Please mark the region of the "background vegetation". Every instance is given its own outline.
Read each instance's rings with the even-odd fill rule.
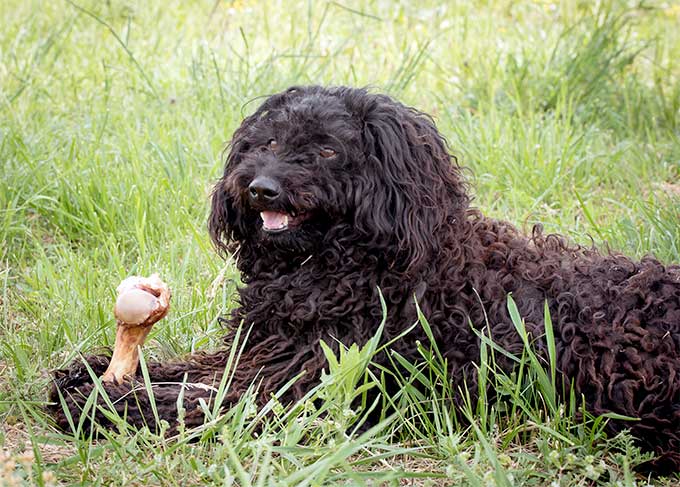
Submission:
[[[527,229],[537,222],[582,243],[611,247],[639,257],[650,252],[667,262],[680,262],[680,5],[672,2],[459,0],[451,2],[366,0],[180,1],[0,1],[0,431],[0,484],[199,485],[467,484],[472,485],[631,485],[674,480],[646,479],[630,470],[643,459],[626,436],[604,439],[601,419],[579,419],[577,398],[563,407],[552,403],[550,385],[525,353],[525,373],[510,378],[494,373],[491,352],[482,371],[511,402],[470,404],[464,412],[448,411],[446,379],[432,345],[423,344],[423,361],[404,382],[403,395],[393,398],[401,413],[364,432],[360,412],[351,408],[357,385],[367,380],[362,368],[373,350],[348,350],[310,400],[286,409],[272,401],[273,416],[261,419],[248,396],[226,416],[215,418],[202,429],[168,441],[152,431],[121,431],[100,442],[57,433],[41,412],[49,381],[48,371],[114,342],[112,306],[116,284],[127,275],[159,271],[174,290],[172,315],[153,331],[145,357],[163,359],[218,345],[223,332],[217,318],[231,307],[238,276],[231,264],[220,261],[211,248],[205,227],[211,185],[221,173],[223,147],[242,118],[265,96],[295,84],[344,84],[373,87],[432,114],[475,185],[475,204],[492,216],[510,220]],[[432,397],[418,396],[409,383],[431,383]],[[459,425],[455,417],[472,419],[471,426]],[[318,408],[310,402],[315,397],[327,400]]]

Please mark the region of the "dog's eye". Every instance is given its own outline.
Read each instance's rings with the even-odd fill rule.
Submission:
[[[325,158],[329,158],[334,157],[337,153],[336,151],[330,148],[323,148],[319,153],[321,157]]]

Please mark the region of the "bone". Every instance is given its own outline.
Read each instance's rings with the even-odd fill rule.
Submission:
[[[114,382],[119,383],[135,374],[139,361],[139,349],[143,344],[153,325],[165,316],[168,312],[171,293],[167,285],[159,278],[158,274],[154,274],[149,277],[131,276],[122,281],[117,289],[118,295],[114,309],[114,314],[117,321],[117,331],[113,355],[108,368],[101,378],[105,382]]]

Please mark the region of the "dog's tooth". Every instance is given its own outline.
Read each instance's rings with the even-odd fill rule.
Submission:
[[[285,215],[282,221],[282,228],[284,228],[288,226],[289,216],[287,215]]]

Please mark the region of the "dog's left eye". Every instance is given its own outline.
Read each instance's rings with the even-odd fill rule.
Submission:
[[[329,158],[334,157],[337,153],[336,151],[330,148],[323,148],[319,153],[321,157],[325,158]]]

